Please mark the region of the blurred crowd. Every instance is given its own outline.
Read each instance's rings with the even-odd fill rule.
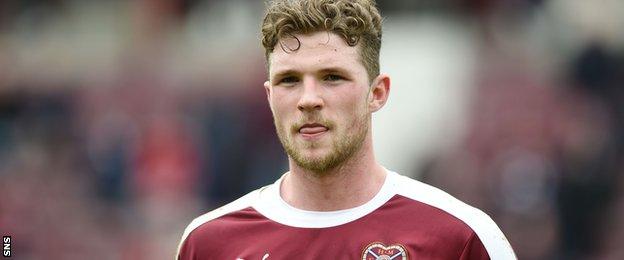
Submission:
[[[6,0],[0,2],[0,234],[13,236],[12,253],[19,259],[171,259],[184,227],[194,217],[275,180],[287,170],[286,158],[277,139],[262,84],[266,79],[263,52],[259,42],[259,24],[262,17],[263,1],[241,0],[138,0],[134,1]],[[473,59],[465,69],[469,80],[462,82],[464,122],[452,145],[411,155],[413,165],[386,165],[389,169],[412,169],[403,173],[439,187],[490,214],[507,236],[520,259],[624,259],[624,192],[624,29],[624,3],[617,0],[588,1],[546,0],[507,0],[379,1],[379,6],[389,25],[403,17],[431,17],[453,23],[468,35]],[[410,82],[393,82],[393,88],[410,88]],[[411,138],[405,135],[403,144],[409,146]],[[412,31],[401,31],[407,38]]]

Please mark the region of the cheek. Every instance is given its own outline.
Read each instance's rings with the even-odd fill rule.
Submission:
[[[344,104],[344,108],[347,114],[355,120],[360,116],[367,111],[368,104],[367,101],[366,93],[361,93],[350,93],[350,96],[346,96],[343,100]]]
[[[358,92],[358,95],[341,96],[343,98],[338,98],[333,102],[338,102],[339,106],[335,112],[335,119],[338,119],[338,128],[342,131],[349,131],[362,123],[361,121],[364,116],[366,112],[367,107],[366,106],[365,97],[360,96]]]
[[[283,93],[282,93],[278,91],[274,91],[272,96],[271,97],[271,108],[273,112],[274,116],[278,116],[282,117],[286,110],[284,109],[287,107],[287,103],[284,97]]]
[[[271,108],[276,125],[279,127],[285,128],[288,127],[293,120],[292,114],[296,109],[296,105],[291,104],[289,100],[283,95],[276,94],[272,96],[271,104]]]

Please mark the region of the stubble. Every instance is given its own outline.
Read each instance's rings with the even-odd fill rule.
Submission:
[[[299,128],[302,123],[295,124],[289,128],[281,124],[280,118],[274,115],[274,121],[278,136],[288,156],[300,167],[318,175],[324,175],[330,170],[340,167],[360,149],[366,137],[368,130],[367,113],[360,113],[347,127],[343,133],[339,133],[332,122],[316,117],[314,121],[330,127],[330,131],[334,131],[330,145],[330,151],[324,155],[320,156],[310,156],[305,154],[302,150],[309,149],[316,149],[320,144],[315,141],[299,141],[294,138]],[[291,132],[286,132],[288,128]]]

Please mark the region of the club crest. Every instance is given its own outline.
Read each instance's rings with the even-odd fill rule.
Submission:
[[[394,244],[387,246],[380,242],[374,242],[365,247],[362,254],[362,260],[408,260],[407,252],[403,246],[399,244]]]

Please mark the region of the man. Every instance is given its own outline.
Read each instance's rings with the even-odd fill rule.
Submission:
[[[435,259],[515,259],[514,253],[502,232],[486,214],[461,202],[440,190],[385,169],[375,160],[372,143],[371,114],[383,107],[389,97],[390,77],[379,73],[379,53],[381,42],[381,18],[373,0],[284,0],[270,2],[262,27],[263,40],[270,77],[264,85],[278,135],[288,155],[290,170],[273,184],[256,190],[233,202],[197,218],[186,229],[180,242],[178,259]]]

